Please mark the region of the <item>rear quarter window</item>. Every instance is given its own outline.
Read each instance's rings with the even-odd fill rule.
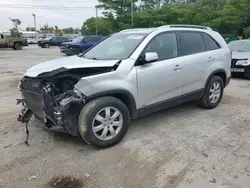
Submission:
[[[205,33],[201,33],[201,34],[203,37],[204,38],[206,47],[208,51],[213,50],[219,49],[221,48],[220,46],[212,37]]]

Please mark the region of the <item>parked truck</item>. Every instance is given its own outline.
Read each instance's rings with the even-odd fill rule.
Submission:
[[[0,32],[0,48],[13,48],[15,50],[22,50],[23,45],[24,46],[28,46],[28,44],[27,39],[23,38],[20,38],[8,37],[4,34],[1,34]]]

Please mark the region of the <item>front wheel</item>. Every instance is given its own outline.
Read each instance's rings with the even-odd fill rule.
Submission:
[[[101,97],[103,98],[98,98],[91,101],[84,106],[80,114],[78,122],[78,129],[81,137],[88,143],[100,148],[107,148],[112,146],[120,142],[127,132],[130,122],[130,115],[128,109],[124,103],[118,99],[113,97]]]
[[[45,43],[44,46],[45,48],[49,48],[50,47],[49,44]]]
[[[200,100],[200,105],[205,108],[208,109],[212,109],[218,106],[222,98],[224,89],[224,83],[221,77],[214,75],[216,76],[212,76],[212,77],[209,81],[205,89],[205,91],[201,99]]]

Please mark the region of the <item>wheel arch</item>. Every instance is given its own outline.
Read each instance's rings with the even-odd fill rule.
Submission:
[[[131,93],[129,91],[117,89],[118,90],[112,90],[96,93],[98,94],[94,94],[87,97],[87,102],[94,99],[106,96],[111,96],[121,100],[127,107],[130,113],[132,119],[136,118],[138,115],[138,113],[136,107],[136,103],[135,99]]]
[[[206,81],[205,87],[206,87],[209,81],[212,77],[212,76],[216,76],[214,75],[221,77],[223,81],[224,85],[224,87],[226,87],[227,77],[226,71],[223,69],[219,69],[217,70],[216,70],[211,73]]]

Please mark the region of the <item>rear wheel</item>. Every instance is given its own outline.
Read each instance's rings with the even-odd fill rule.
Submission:
[[[212,109],[218,106],[220,102],[223,95],[224,87],[224,83],[221,77],[214,75],[216,76],[212,76],[212,77],[209,81],[205,89],[205,91],[201,99],[200,100],[200,105],[205,108],[208,109]]]
[[[91,101],[85,105],[80,114],[78,124],[78,129],[81,136],[86,142],[100,148],[105,148],[110,147],[120,142],[127,132],[129,125],[130,121],[130,117],[128,109],[124,103],[118,99],[113,97],[103,97]]]
[[[22,50],[22,44],[18,43],[15,43],[13,49],[16,50]]]

